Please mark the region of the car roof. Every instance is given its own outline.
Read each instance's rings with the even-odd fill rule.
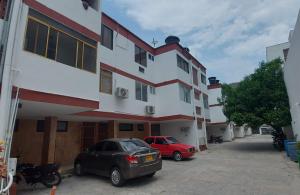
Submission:
[[[139,140],[141,139],[133,138],[110,138],[108,139],[102,140],[99,142],[107,141],[111,141],[115,142],[126,141],[135,140]]]
[[[162,138],[171,137],[173,136],[148,136],[145,138]]]

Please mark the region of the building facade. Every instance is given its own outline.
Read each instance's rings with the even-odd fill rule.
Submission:
[[[266,48],[266,61],[269,62],[277,58],[279,58],[283,60],[284,61],[286,61],[290,45],[289,41],[284,43],[278,44],[270,46]]]
[[[290,109],[291,113],[292,121],[292,127],[294,134],[294,135],[299,142],[300,140],[300,93],[299,82],[298,78],[300,70],[300,63],[299,65],[300,59],[299,53],[300,49],[300,13],[298,16],[297,22],[293,31],[293,33],[290,33],[290,39],[289,37],[290,47],[289,52],[287,58],[287,60],[284,67],[284,78],[289,98]]]
[[[8,37],[11,53],[6,53],[5,60],[9,69],[10,83],[9,87],[2,86],[1,98],[10,92],[16,92],[15,98],[20,101],[13,136],[11,156],[18,157],[23,162],[39,164],[43,163],[56,162],[66,166],[72,165],[75,157],[80,151],[105,138],[120,137],[134,137],[141,138],[151,135],[170,135],[185,143],[198,147],[206,144],[206,123],[210,121],[210,115],[208,103],[208,92],[206,82],[206,68],[182,46],[176,37],[170,37],[166,44],[156,48],[149,45],[116,21],[101,11],[101,0],[51,0],[15,0],[12,7],[12,23],[8,28],[11,32]],[[3,79],[8,72],[3,68]],[[4,27],[6,22],[3,18]]]

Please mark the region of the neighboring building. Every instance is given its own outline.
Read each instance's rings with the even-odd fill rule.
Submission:
[[[102,139],[114,137],[134,137],[141,138],[151,135],[171,135],[183,142],[196,146],[206,145],[206,124],[210,119],[208,100],[208,92],[206,82],[206,68],[194,57],[189,53],[188,49],[181,46],[177,37],[167,37],[166,44],[155,49],[107,15],[101,12],[101,0],[50,0],[17,0],[13,8],[9,38],[10,52],[5,60],[13,59],[8,65],[15,74],[11,75],[11,91],[17,92],[20,101],[12,144],[12,156],[20,156],[21,161],[35,164],[52,162],[56,162],[66,166],[72,165],[75,156],[81,151]]]
[[[219,103],[218,99],[222,97],[222,89],[218,79],[217,81],[215,77],[210,77],[209,80],[210,84],[208,85],[209,95],[209,105],[210,109],[211,119],[210,123],[207,124],[207,139],[210,139],[211,136],[222,136],[223,140],[226,141],[232,141],[234,138],[234,132],[235,126],[233,122],[229,123],[226,117],[223,112],[223,105]]]
[[[273,127],[269,125],[264,124],[260,126],[259,129],[259,134],[264,135],[270,135],[274,129],[273,128]]]
[[[290,47],[288,55],[287,60],[284,67],[284,77],[288,94],[289,98],[290,109],[292,118],[292,126],[294,133],[294,135],[299,142],[300,140],[300,91],[299,80],[300,66],[299,61],[300,63],[300,57],[299,53],[300,49],[300,11],[299,13],[297,21],[297,22],[293,31],[290,35],[289,42],[290,40]]]
[[[275,59],[280,58],[284,61],[286,61],[290,45],[290,43],[288,42],[284,43],[278,44],[271,46],[267,47],[266,50],[266,58],[267,62],[269,62]]]

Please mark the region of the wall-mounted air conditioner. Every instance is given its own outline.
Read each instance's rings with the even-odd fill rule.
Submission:
[[[146,106],[146,108],[145,109],[147,114],[155,114],[155,107],[153,106]]]
[[[129,94],[129,93],[128,89],[123,88],[119,87],[118,87],[116,91],[116,96],[124,99],[127,98],[128,98]]]

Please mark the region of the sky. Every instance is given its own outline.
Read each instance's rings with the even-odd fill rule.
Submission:
[[[157,46],[164,44],[165,38],[170,35],[179,36],[181,45],[189,48],[192,54],[207,68],[208,76],[215,76],[223,83],[237,82],[253,72],[266,57],[266,47],[288,41],[289,31],[294,28],[297,18],[300,6],[300,0],[183,0],[102,0],[103,11],[148,43],[151,44],[153,39],[159,42]]]

